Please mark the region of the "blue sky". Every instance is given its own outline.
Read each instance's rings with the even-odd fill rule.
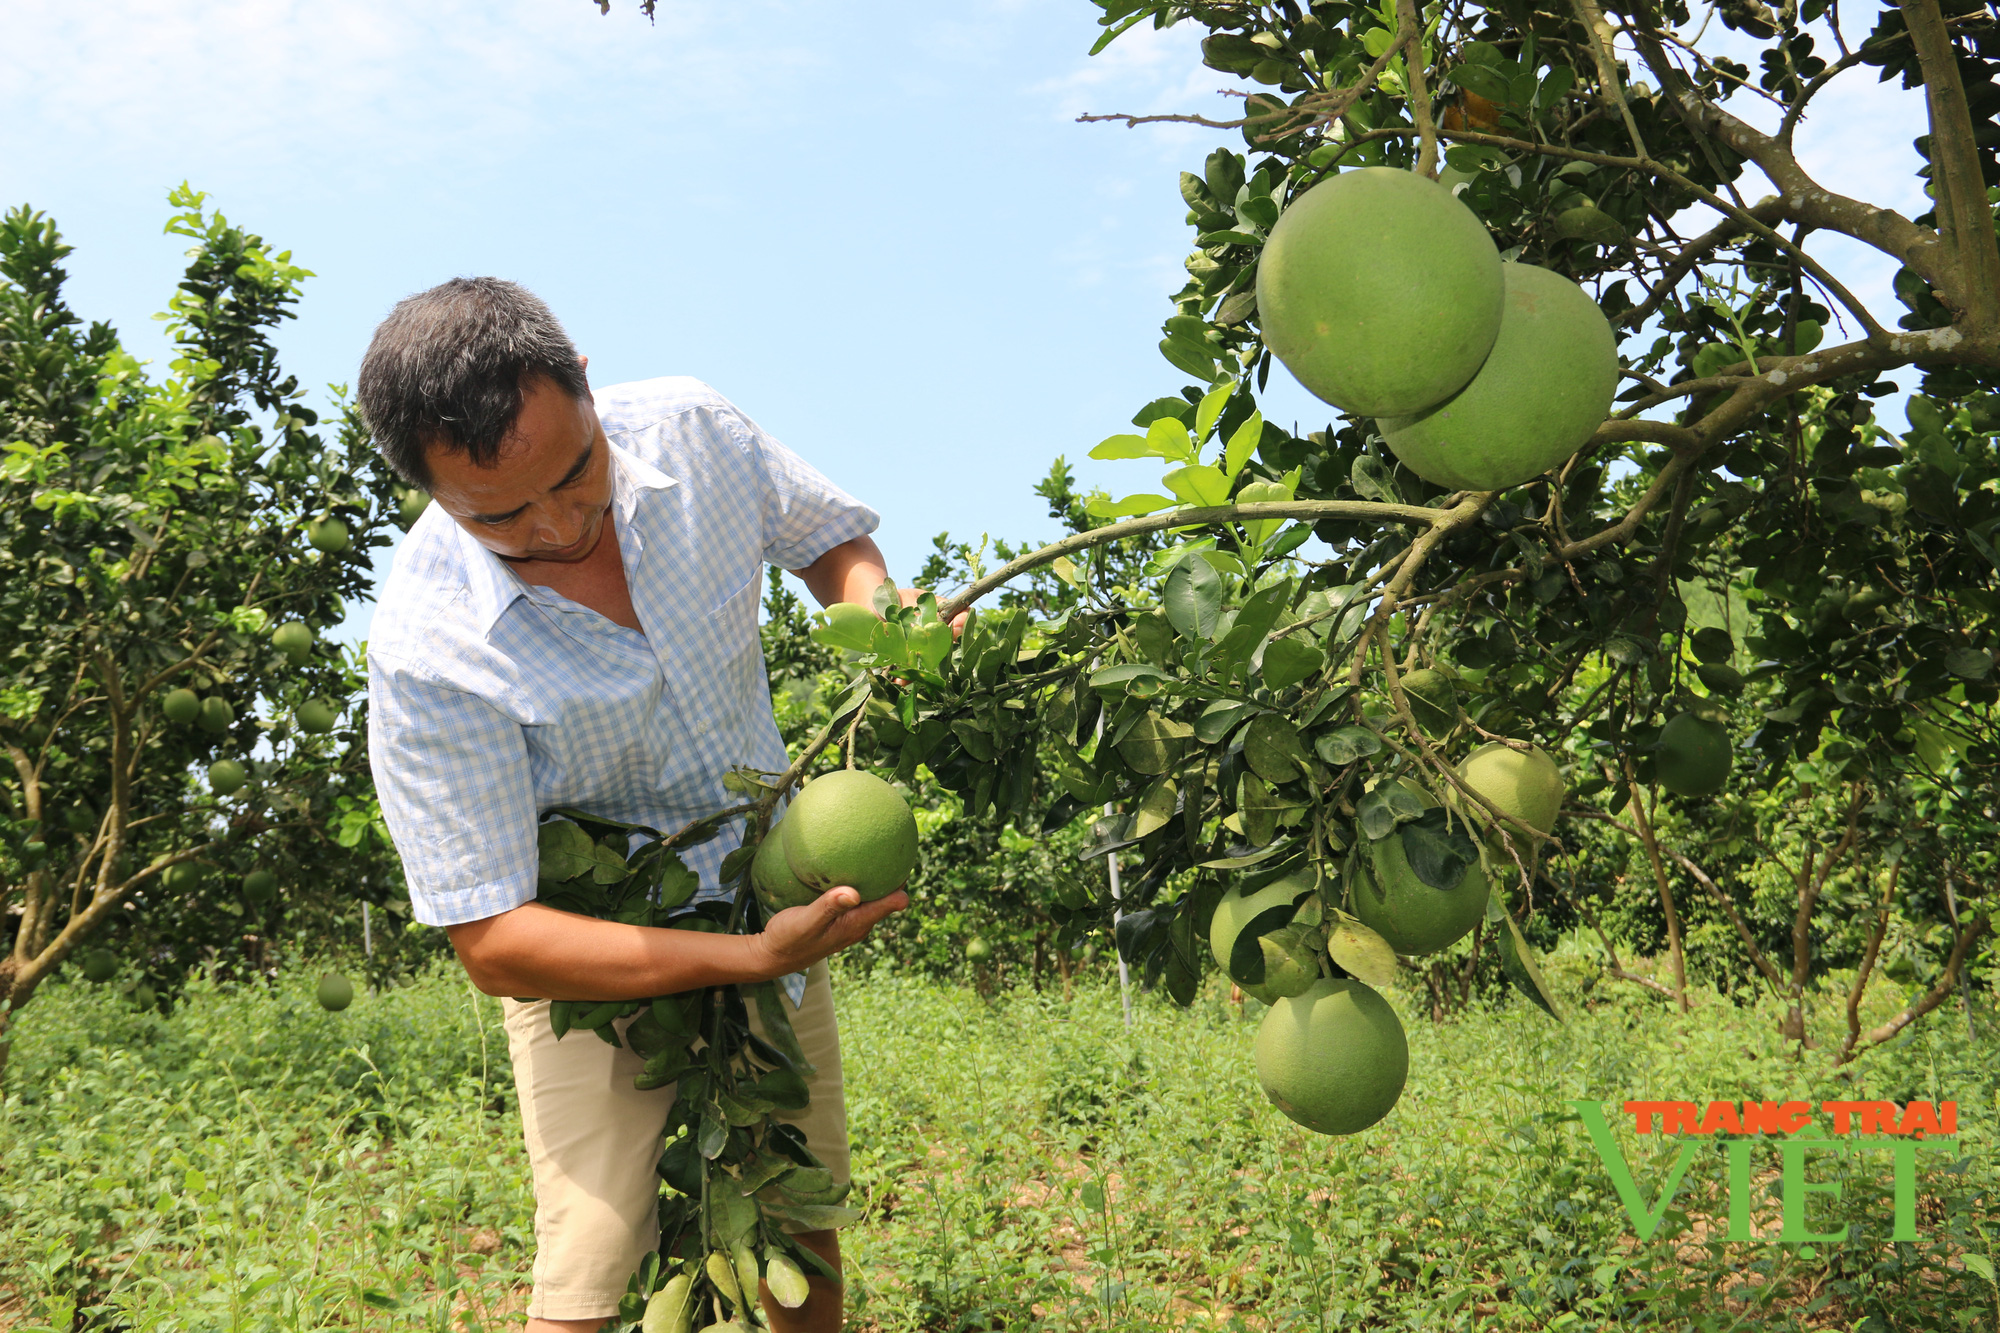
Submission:
[[[281,342],[288,369],[310,384],[349,380],[373,325],[399,297],[456,274],[495,273],[530,285],[562,317],[600,384],[669,373],[699,376],[884,516],[878,539],[904,580],[944,529],[964,538],[1052,535],[1032,486],[1058,453],[1117,493],[1151,488],[1145,465],[1088,462],[1085,452],[1183,379],[1154,350],[1187,246],[1176,174],[1235,136],[1191,127],[1077,125],[1080,111],[1225,110],[1215,90],[1237,81],[1200,67],[1192,29],[1135,32],[1092,59],[1095,8],[1081,0],[958,0],[954,4],[664,1],[652,26],[625,0],[601,17],[591,0],[340,0],[0,1],[0,204],[27,202],[54,215],[72,243],[70,302],[88,318],[110,318],[142,357],[164,352],[156,324],[186,243],[162,233],[167,189],[184,179],[318,274]],[[1910,139],[1923,131],[1921,101],[1851,73],[1800,132],[1805,163],[1843,191],[1915,212]],[[1834,270],[1883,310],[1893,266],[1857,246],[1833,247]],[[1279,372],[1266,411],[1310,430],[1329,413]]]

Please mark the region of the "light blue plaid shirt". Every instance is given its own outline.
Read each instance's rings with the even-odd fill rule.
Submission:
[[[611,445],[616,532],[641,635],[547,588],[525,583],[433,504],[409,531],[382,588],[368,644],[371,764],[384,816],[404,866],[416,920],[439,926],[484,919],[537,897],[537,825],[544,811],[567,806],[668,832],[741,800],[721,784],[730,766],[783,770],[787,757],[772,714],[757,622],[765,563],[800,569],[836,545],[874,531],[880,518],[762,431],[725,399],[697,380],[673,376],[595,390],[594,402]],[[683,854],[707,897],[719,896],[718,865],[741,841],[741,820]]]

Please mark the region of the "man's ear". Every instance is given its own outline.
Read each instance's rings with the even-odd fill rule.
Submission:
[[[578,359],[580,366],[586,373],[586,384],[587,382],[587,373],[588,359],[587,355],[579,355]]]

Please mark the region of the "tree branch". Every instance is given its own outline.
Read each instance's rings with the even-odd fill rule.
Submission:
[[[1930,127],[1930,155],[1937,216],[1951,260],[1948,286],[1932,282],[1944,303],[1961,312],[1970,331],[1983,334],[2000,326],[2000,251],[1979,158],[1977,141],[1955,55],[1954,44],[1936,0],[1899,0],[1899,6],[1922,70]]]
[[[1415,0],[1397,0],[1396,7],[1400,46],[1405,54],[1405,84],[1413,121],[1420,139],[1419,159],[1414,169],[1417,175],[1436,180],[1438,156],[1437,136],[1426,79],[1423,46],[1424,27]]]
[[[1958,977],[1973,944],[1991,931],[1991,919],[1981,915],[1960,931],[1941,979],[1916,1002],[1908,1006],[1896,1016],[1867,1034],[1864,1049],[1886,1042],[1939,1006],[1958,985]],[[1853,1056],[1844,1056],[1840,1063],[1845,1063]]]
[[[939,606],[940,617],[947,622],[980,599],[1018,576],[1064,555],[1134,536],[1173,528],[1210,526],[1237,519],[1282,518],[1306,519],[1333,518],[1375,519],[1384,522],[1421,524],[1431,528],[1450,521],[1454,511],[1416,506],[1370,502],[1293,500],[1176,509],[1123,521],[1074,535],[1018,557],[955,593]]]

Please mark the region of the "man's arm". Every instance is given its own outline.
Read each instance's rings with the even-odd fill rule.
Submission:
[[[863,535],[830,548],[811,564],[802,569],[789,571],[802,580],[822,607],[845,601],[867,607],[874,592],[888,575],[884,558],[871,536]],[[912,588],[899,588],[902,605],[913,605],[924,590]],[[955,636],[966,619],[962,612],[951,621]]]
[[[871,596],[887,576],[886,561],[871,536],[863,535],[830,548],[805,568],[789,571],[802,580],[822,607],[845,601],[868,607]]]
[[[485,919],[446,927],[450,940],[477,989],[492,995],[579,1000],[636,999],[717,985],[754,983],[794,973],[862,939],[884,916],[909,904],[901,890],[864,905],[854,889],[838,886],[811,903],[777,913],[758,935],[732,935],[630,925],[577,915],[532,902]]]

